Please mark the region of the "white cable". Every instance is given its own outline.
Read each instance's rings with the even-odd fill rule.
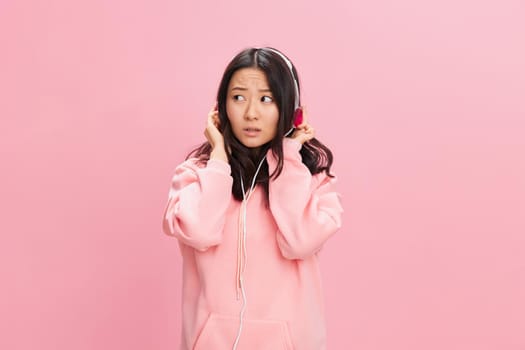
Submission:
[[[240,321],[236,339],[233,346],[233,350],[237,349],[238,344],[242,330],[244,314],[246,309],[247,301],[245,292],[244,285],[243,273],[246,268],[247,262],[247,251],[246,246],[247,228],[246,224],[247,216],[247,203],[253,192],[255,185],[256,178],[264,161],[267,157],[265,155],[261,160],[252,181],[248,194],[246,194],[242,177],[242,172],[240,177],[241,181],[241,187],[243,194],[243,202],[241,203],[241,207],[243,223],[243,252],[244,262],[243,267],[240,274],[240,285],[243,298],[243,304],[240,313]]]
[[[240,178],[243,195],[243,201],[241,204],[242,217],[243,221],[242,223],[243,253],[244,262],[240,274],[239,279],[243,300],[243,304],[240,313],[240,321],[236,339],[233,346],[233,350],[236,350],[239,342],[243,324],[243,319],[246,308],[247,302],[244,286],[244,279],[243,274],[246,268],[247,262],[247,251],[246,247],[247,229],[247,203],[253,192],[256,179],[264,160],[267,159],[265,155],[261,160],[254,176],[248,193],[246,194],[244,187],[243,179],[241,174]],[[285,62],[290,70],[294,82],[295,94],[294,109],[298,108],[299,101],[299,90],[297,81],[293,72],[293,66],[290,60],[280,52],[274,49],[265,48],[279,55]],[[294,126],[283,136],[286,137],[295,130]]]
[[[244,314],[246,309],[247,300],[245,292],[244,287],[243,271],[246,265],[246,206],[247,202],[245,202],[246,198],[243,188],[243,196],[244,199],[242,205],[241,203],[243,214],[243,246],[245,259],[244,260],[244,266],[241,272],[240,277],[240,285],[243,299],[243,303],[240,314],[240,320],[239,327],[237,335],[235,342],[233,346],[233,350],[237,349],[238,344],[242,330]],[[241,186],[243,187],[242,180],[241,176]]]

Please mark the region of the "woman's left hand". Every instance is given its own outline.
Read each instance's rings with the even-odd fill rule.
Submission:
[[[314,138],[315,136],[315,130],[309,123],[308,125],[308,120],[306,111],[304,107],[302,107],[303,111],[303,121],[301,124],[297,126],[292,135],[291,138],[296,140],[300,142],[301,144]]]

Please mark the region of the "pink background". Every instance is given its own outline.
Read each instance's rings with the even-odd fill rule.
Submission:
[[[521,0],[487,1],[282,1],[156,1],[48,0],[0,2],[0,144],[1,148],[0,341],[1,349],[177,349],[180,329],[180,259],[177,242],[161,232],[161,219],[173,170],[191,148],[203,140],[203,127],[225,65],[240,50],[248,46],[272,45],[286,52],[296,65],[303,83],[303,99],[320,139],[334,150],[345,210],[343,229],[325,246],[321,260],[327,306],[328,349],[380,350],[519,350],[525,349],[525,10]]]

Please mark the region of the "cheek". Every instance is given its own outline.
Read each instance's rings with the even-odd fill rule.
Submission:
[[[272,119],[272,124],[275,129],[276,130],[278,126],[279,114],[279,112],[277,108],[275,108],[274,112],[273,110],[271,121]]]

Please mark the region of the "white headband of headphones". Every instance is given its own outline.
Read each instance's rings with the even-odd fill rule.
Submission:
[[[294,82],[295,92],[294,110],[298,108],[299,106],[299,90],[297,80],[293,71],[293,66],[290,60],[283,54],[277,50],[272,48],[267,47],[263,48],[263,49],[271,51],[279,55],[284,61],[287,65],[289,69],[292,76]]]

